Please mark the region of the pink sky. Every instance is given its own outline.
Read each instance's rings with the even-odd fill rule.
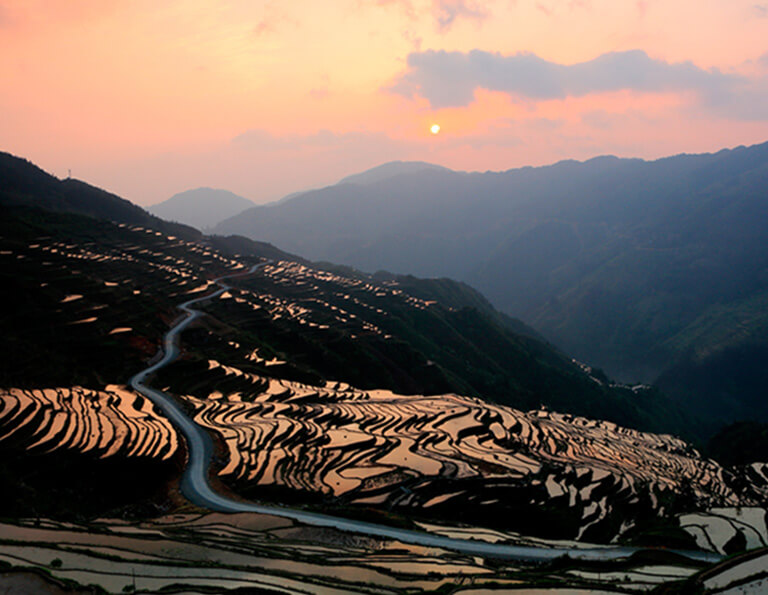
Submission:
[[[293,191],[330,184],[342,177],[393,159],[429,161],[457,169],[483,170],[545,164],[566,158],[584,159],[601,154],[653,158],[681,152],[702,152],[768,141],[768,2],[761,0],[337,0],[251,1],[247,0],[0,0],[0,149],[25,157],[61,178],[67,172],[146,206],[198,185],[225,188],[262,203]],[[436,137],[428,132],[434,122],[443,128]]]

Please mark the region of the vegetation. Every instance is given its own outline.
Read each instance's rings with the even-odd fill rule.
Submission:
[[[767,220],[768,143],[705,155],[683,155],[651,162],[605,157],[582,163],[567,161],[543,168],[525,168],[498,173],[467,174],[437,169],[388,167],[325,189],[304,193],[269,208],[257,207],[217,226],[220,233],[234,232],[269,241],[308,258],[335,261],[370,271],[384,269],[428,277],[445,276],[463,280],[480,289],[498,308],[527,322],[566,352],[624,382],[657,382],[690,414],[700,416],[709,434],[724,422],[752,416],[768,421],[768,406],[762,398],[765,385],[765,354],[768,350],[768,233]]]
[[[261,274],[237,283],[244,291],[263,292],[308,311],[309,318],[330,328],[308,327],[302,320],[285,316],[276,317],[265,308],[255,310],[233,300],[219,300],[202,307],[225,327],[184,335],[191,352],[201,352],[203,359],[238,360],[243,370],[270,375],[270,370],[263,365],[246,363],[247,350],[258,346],[261,353],[289,362],[279,370],[281,377],[311,383],[340,379],[362,389],[385,388],[404,394],[435,394],[455,392],[525,409],[536,409],[543,405],[556,410],[603,419],[646,430],[667,431],[690,435],[694,429],[677,407],[656,390],[637,391],[593,379],[553,347],[534,337],[535,331],[520,335],[508,327],[526,327],[499,314],[470,287],[445,280],[390,280],[388,287],[405,293],[378,295],[363,285],[349,288],[349,279],[369,284],[378,280],[356,273],[352,276],[338,275],[326,280],[313,277],[311,290],[306,284],[294,283],[290,273],[276,277]],[[173,366],[159,376],[158,384],[172,384],[192,394],[201,388],[189,363]],[[435,303],[427,307],[416,307],[410,297],[414,294],[431,298],[446,296],[446,301],[456,307]],[[330,316],[332,308],[341,308],[351,316],[345,324]],[[359,321],[372,322],[381,332],[375,333],[360,327]],[[234,354],[230,342],[240,344],[242,353]],[[203,395],[213,388],[209,377]],[[207,364],[199,369],[207,377]]]
[[[707,454],[722,464],[728,466],[745,465],[755,462],[768,462],[768,424],[754,421],[743,421],[726,426],[710,439],[707,449]]]
[[[209,315],[183,333],[183,357],[151,379],[156,387],[170,386],[175,393],[208,397],[213,391],[239,393],[244,401],[252,400],[270,381],[242,382],[237,378],[249,374],[321,384],[338,379],[364,389],[383,388],[406,394],[459,393],[525,409],[545,407],[644,429],[690,435],[696,428],[676,404],[654,388],[614,385],[604,372],[581,366],[547,343],[525,324],[499,313],[482,295],[463,283],[379,273],[373,276],[329,265],[315,267],[294,259],[273,246],[239,237],[202,237],[179,226],[171,227],[131,208],[102,191],[55,180],[24,162],[5,156],[0,161],[12,179],[0,199],[0,295],[13,314],[0,322],[8,354],[0,364],[0,386],[32,388],[81,385],[97,389],[109,383],[124,383],[157,354],[164,333],[178,315],[177,306],[194,295],[205,295],[212,280],[268,258],[275,261],[247,278],[234,280],[228,294],[200,305]],[[0,488],[9,516],[85,516],[107,514],[153,514],[169,506],[168,486],[177,474],[179,461],[164,463],[124,460],[103,461],[76,453],[23,451],[11,440],[0,445]],[[541,498],[535,503],[513,482],[488,488],[510,517],[516,514],[524,531],[543,526],[578,533],[582,519],[569,512],[565,493],[551,498],[543,475],[532,488]],[[477,495],[483,486],[473,478],[439,478],[433,484],[403,486],[431,496],[457,488]],[[490,526],[498,520],[489,508],[454,509],[436,504],[436,513],[450,512]],[[321,495],[276,489],[268,494],[285,502],[322,500]],[[641,536],[650,540],[661,536],[682,544],[685,537],[663,525]],[[584,535],[602,540],[620,528],[593,526]],[[239,366],[238,374],[210,365],[210,360]],[[480,473],[492,478],[499,468],[489,463]],[[487,408],[476,418],[488,434]],[[526,448],[505,441],[500,446],[514,452]],[[678,502],[670,502],[666,510],[679,510]],[[602,484],[593,490],[598,497],[605,488]]]
[[[202,236],[198,231],[188,226],[167,222],[152,215],[127,200],[78,180],[70,179],[60,180],[45,172],[28,161],[14,156],[8,153],[0,152],[0,204],[38,207],[59,212],[80,214],[99,219],[135,225],[146,226],[187,239],[198,239]]]
[[[54,518],[70,520],[88,520],[105,516],[139,518],[154,517],[172,508],[171,483],[180,473],[182,462],[179,458],[173,461],[131,460],[116,457],[101,459],[78,452],[38,453],[19,449],[3,441],[0,445],[0,503],[3,518]]]

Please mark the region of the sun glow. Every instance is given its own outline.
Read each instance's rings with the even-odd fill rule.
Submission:
[[[433,124],[430,128],[430,132],[434,135],[436,135],[440,132],[441,128],[438,124]]]

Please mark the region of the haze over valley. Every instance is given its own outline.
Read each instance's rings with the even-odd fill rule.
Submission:
[[[768,417],[764,399],[766,335],[764,270],[768,266],[765,189],[768,184],[768,144],[703,155],[682,155],[651,162],[603,157],[582,163],[567,161],[547,167],[472,174],[414,166],[409,172],[394,164],[323,189],[304,193],[275,205],[255,207],[216,226],[215,233],[236,233],[277,243],[285,249],[311,259],[343,263],[368,271],[387,270],[424,276],[457,278],[481,290],[502,312],[522,319],[567,353],[623,381],[656,383],[687,408],[701,412],[710,420]]]
[[[204,230],[211,228],[220,222],[253,206],[252,201],[234,194],[225,190],[206,188],[200,188],[179,193],[160,203],[149,207],[149,212],[164,219],[189,225]]]
[[[117,510],[139,519],[176,510],[184,498],[203,508],[283,516],[302,527],[318,522],[337,531],[367,531],[375,539],[427,545],[424,535],[460,556],[476,551],[465,535],[483,536],[484,526],[503,531],[485,555],[541,560],[568,553],[577,558],[592,544],[669,544],[683,551],[682,576],[695,575],[699,549],[718,555],[767,544],[763,507],[768,496],[768,468],[759,455],[734,458],[728,442],[761,432],[760,426],[723,428],[707,449],[727,463],[710,460],[690,443],[662,431],[700,442],[714,433],[695,409],[652,385],[623,385],[547,343],[535,329],[495,309],[481,294],[461,282],[382,273],[372,275],[336,265],[315,264],[265,243],[236,236],[205,236],[193,228],[161,221],[116,196],[79,182],[55,179],[26,161],[4,153],[0,161],[4,173],[2,243],[4,283],[15,317],[3,322],[8,354],[3,360],[0,423],[7,510],[21,518],[32,514],[75,519],[100,518]],[[407,174],[381,175],[404,167],[398,164],[359,177],[340,188],[359,188],[444,170],[415,165]],[[87,557],[90,579],[108,590],[114,585]],[[296,567],[291,581],[329,581]],[[48,564],[22,547],[13,555],[33,565]],[[197,320],[177,317],[180,302],[194,305]],[[609,560],[634,552],[608,548],[594,555]],[[643,575],[629,571],[622,584],[640,587]],[[33,538],[23,524],[6,528],[24,540]],[[183,460],[203,456],[198,477]],[[170,347],[168,328],[180,329],[179,348]],[[245,584],[268,586],[270,579],[252,574]],[[143,469],[144,482],[128,484],[134,470]],[[84,480],[90,486],[74,500],[73,487]],[[486,579],[504,582],[507,570],[489,573]],[[66,577],[65,566],[46,566],[55,576]],[[144,584],[163,585],[147,569]],[[187,575],[185,580],[199,585],[204,575]],[[307,508],[332,516],[304,516]],[[289,504],[294,508],[270,508],[269,502]],[[177,415],[190,427],[180,434]],[[406,574],[412,581],[429,566]],[[284,560],[286,551],[266,554]],[[260,502],[250,508],[241,499]]]

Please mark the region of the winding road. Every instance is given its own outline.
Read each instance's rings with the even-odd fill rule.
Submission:
[[[182,331],[204,314],[191,306],[219,296],[232,287],[225,280],[249,275],[268,263],[261,263],[244,272],[218,278],[213,281],[221,287],[217,291],[185,302],[179,307],[187,314],[166,333],[164,341],[164,355],[158,362],[139,372],[131,378],[130,385],[157,405],[168,417],[185,438],[188,448],[188,461],[181,483],[181,489],[186,498],[198,506],[220,512],[237,513],[248,512],[273,515],[315,526],[335,528],[339,530],[429,547],[443,548],[467,554],[530,561],[547,561],[566,555],[579,560],[612,560],[624,558],[636,552],[638,548],[608,546],[588,548],[545,548],[499,544],[467,539],[451,538],[419,531],[403,529],[284,507],[264,505],[233,500],[212,490],[208,477],[214,451],[212,438],[192,420],[172,396],[145,384],[147,377],[175,360],[179,355],[178,337]],[[692,559],[709,562],[720,561],[720,555],[703,552],[668,550]]]

